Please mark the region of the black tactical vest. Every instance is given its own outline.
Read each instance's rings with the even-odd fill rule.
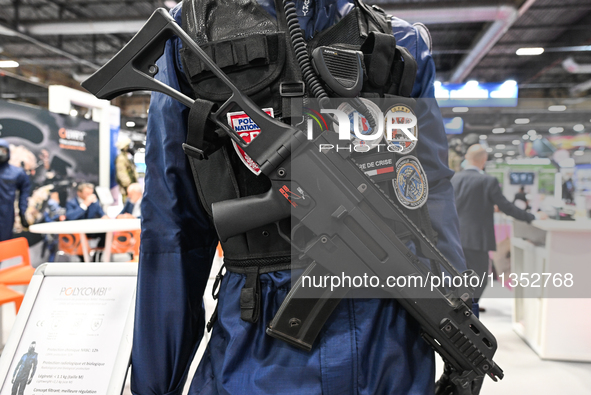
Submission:
[[[254,0],[183,0],[183,28],[229,77],[233,83],[262,108],[273,108],[275,117],[287,121],[290,117],[289,99],[307,97],[310,92],[304,91],[300,71],[295,60],[285,22],[280,17],[277,22]],[[396,46],[389,18],[380,8],[368,6],[357,0],[355,8],[335,25],[318,34],[308,42],[308,52],[324,44],[363,51],[366,74],[361,96],[369,98],[397,97],[412,105],[413,99],[409,99],[416,74],[416,62],[405,48]],[[272,186],[269,180],[264,174],[256,176],[242,163],[228,138],[221,148],[204,160],[189,157],[200,200],[207,213],[212,216],[211,206],[215,202],[264,193]],[[280,270],[309,263],[292,259],[290,244],[281,237],[274,223],[228,239],[222,246],[226,268],[238,272],[247,272],[255,266],[258,273]],[[210,72],[190,50],[181,50],[183,68],[197,98],[221,103],[230,97],[230,90]],[[432,241],[437,237],[431,227],[426,206],[418,210],[409,210],[401,207]],[[394,196],[390,182],[379,185]],[[408,235],[398,234],[402,239]]]

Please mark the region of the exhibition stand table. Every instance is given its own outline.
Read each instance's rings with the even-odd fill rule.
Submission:
[[[90,261],[86,234],[99,233],[106,233],[105,244],[105,249],[103,255],[103,262],[109,262],[111,258],[111,250],[113,238],[113,232],[137,230],[141,229],[141,219],[91,219],[50,222],[31,225],[28,230],[33,233],[50,234],[79,234],[81,241],[84,259],[85,263]]]
[[[513,315],[513,327],[516,332],[542,359],[591,362],[591,342],[589,338],[591,327],[591,257],[591,220],[566,221],[548,220],[541,221],[537,220],[529,224],[519,221],[512,221],[511,256],[512,273],[514,277],[515,293]]]

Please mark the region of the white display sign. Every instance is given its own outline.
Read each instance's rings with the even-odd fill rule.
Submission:
[[[125,377],[126,363],[118,360],[121,356],[120,348],[124,344],[131,344],[129,318],[134,299],[136,283],[136,276],[102,276],[94,274],[89,276],[45,276],[42,281],[15,350],[11,354],[10,365],[6,373],[6,356],[2,355],[5,376],[0,395],[23,394],[109,394],[115,366],[122,371],[117,375]],[[11,332],[9,343],[17,344]],[[123,358],[129,359],[129,348]]]

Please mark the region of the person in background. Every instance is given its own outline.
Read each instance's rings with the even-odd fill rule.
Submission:
[[[48,200],[46,209],[44,213],[45,222],[64,221],[66,218],[66,214],[65,216],[66,211],[59,203],[60,199],[59,198],[59,193],[56,191],[51,192]]]
[[[77,197],[68,201],[66,204],[66,220],[96,219],[99,218],[108,218],[99,203],[97,197],[94,193],[94,185],[90,183],[83,183],[78,185],[77,190]],[[94,234],[87,234],[88,239],[98,239],[97,247],[104,247],[105,243],[105,233],[98,233]],[[94,259],[98,259],[97,255]]]
[[[115,161],[116,169],[116,178],[120,188],[120,191],[124,202],[126,199],[126,190],[131,184],[136,183],[138,178],[135,165],[133,161],[134,152],[131,146],[132,142],[128,137],[124,137],[117,143],[117,147],[120,151]]]
[[[131,183],[127,189],[127,200],[121,212],[116,218],[141,218],[141,203],[143,192],[142,186],[138,183]]]
[[[64,221],[66,218],[66,212],[65,208],[61,207],[59,203],[59,193],[56,191],[51,192],[45,209],[43,213],[44,221],[47,222]],[[54,233],[45,235],[42,251],[42,256],[45,256],[45,251],[49,252],[48,262],[54,262],[58,244],[58,237]]]
[[[562,185],[562,199],[568,204],[572,204],[574,201],[574,197],[575,189],[573,181],[571,177],[570,176],[565,179],[565,180]]]
[[[519,190],[515,195],[513,202],[516,206],[522,209],[526,210],[530,208],[528,201],[526,197],[525,188],[524,186],[521,186]]]
[[[80,183],[77,188],[77,197],[68,201],[66,204],[66,220],[94,219],[95,218],[108,218],[99,203],[97,197],[94,193],[94,185],[90,183]]]
[[[14,203],[16,198],[16,191],[19,190],[19,202],[18,200],[19,215],[22,227],[27,229],[28,225],[25,214],[28,204],[28,199],[30,191],[30,183],[29,178],[23,169],[9,164],[10,156],[10,147],[6,140],[0,139],[0,241],[9,240],[12,236],[15,217]]]
[[[495,177],[485,174],[483,170],[488,159],[488,155],[484,147],[478,143],[470,147],[466,154],[466,165],[463,171],[455,174],[451,180],[455,194],[456,205],[460,223],[460,238],[468,269],[472,269],[481,278],[488,273],[489,261],[489,251],[496,251],[496,245],[494,229],[494,205],[498,206],[499,210],[519,220],[530,222],[538,217],[532,214],[520,209],[506,199],[502,192],[498,181]],[[481,286],[475,291],[473,300],[477,303],[488,283],[484,282]],[[548,218],[541,212],[540,219]]]

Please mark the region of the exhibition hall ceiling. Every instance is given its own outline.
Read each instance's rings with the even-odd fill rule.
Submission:
[[[379,5],[391,14],[413,22],[423,22],[430,30],[438,79],[444,82],[464,82],[470,80],[489,82],[517,81],[521,97],[550,98],[569,98],[586,96],[591,86],[591,0],[450,1],[444,0],[374,0],[367,2]],[[0,97],[27,101],[34,104],[44,105],[46,98],[46,85],[56,83],[74,86],[111,58],[132,36],[157,7],[174,7],[175,0],[0,0],[0,60],[12,60],[19,63],[19,68],[0,68]],[[545,52],[536,56],[519,56],[516,51],[526,48],[543,48]],[[136,108],[146,107],[140,98],[132,103]]]

